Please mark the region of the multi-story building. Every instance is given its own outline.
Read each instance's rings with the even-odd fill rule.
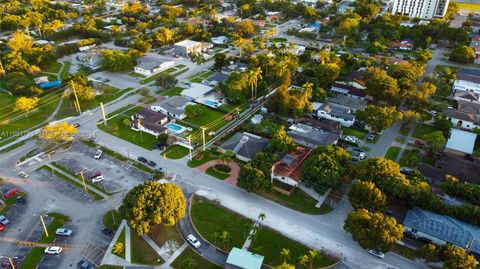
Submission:
[[[394,0],[392,7],[392,14],[401,14],[411,17],[409,18],[431,19],[437,17],[444,17],[447,11],[449,0]]]

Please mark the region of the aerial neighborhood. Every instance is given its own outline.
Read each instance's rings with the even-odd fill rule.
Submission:
[[[474,0],[123,0],[4,0],[0,6],[0,267],[18,269],[115,269],[126,268],[199,269],[311,269],[315,268],[352,269],[412,269],[423,268],[474,269],[480,266],[480,5]]]

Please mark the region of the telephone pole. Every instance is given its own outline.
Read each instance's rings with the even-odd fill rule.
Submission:
[[[205,135],[205,128],[203,127],[201,127],[202,131],[203,146],[203,148],[204,152],[206,148],[205,144],[206,140]]]
[[[74,85],[73,81],[71,80],[70,82],[72,90],[73,90],[74,95],[77,105],[77,107],[80,115],[82,113],[81,110],[78,98]]]
[[[100,105],[101,109],[104,122],[104,125],[107,125],[107,120],[105,111],[104,107],[103,102],[100,102]]]

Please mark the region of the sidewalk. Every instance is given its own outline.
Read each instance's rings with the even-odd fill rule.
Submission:
[[[101,262],[101,264],[119,265],[124,266],[128,266],[132,265],[131,263],[113,254],[112,251],[113,246],[114,246],[123,230],[123,229],[128,227],[126,220],[122,220],[121,224],[120,225],[110,243]],[[128,254],[128,258],[130,261],[130,244],[129,242],[127,243],[127,231],[126,229],[125,250],[125,254],[127,258],[127,252]]]
[[[330,188],[322,195],[318,194],[313,188],[309,188],[304,185],[305,184],[300,183],[298,186],[299,188],[313,198],[319,202],[316,205],[317,208],[321,208],[320,207],[323,203],[329,194],[331,190],[331,188]]]

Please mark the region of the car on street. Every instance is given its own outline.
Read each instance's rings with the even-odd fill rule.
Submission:
[[[0,215],[0,224],[6,225],[10,223],[10,222],[4,215]]]
[[[157,167],[156,170],[161,171],[159,172],[165,173],[166,170],[165,169],[161,167]]]
[[[85,260],[82,260],[77,263],[77,267],[80,269],[94,269],[94,266],[89,262]]]
[[[56,235],[65,236],[71,236],[73,232],[72,230],[64,228],[60,228],[56,230]]]
[[[148,162],[147,160],[147,164],[153,167],[155,167],[157,164],[154,162],[149,160]]]
[[[1,263],[3,268],[13,268],[11,263],[10,263],[10,260],[7,258],[3,259],[2,258],[2,263]],[[11,258],[11,261],[12,262],[14,267],[17,268],[19,268],[20,264],[20,262],[18,258]]]
[[[149,161],[145,158],[140,156],[140,157],[137,158],[137,160],[143,163],[147,163]]]
[[[92,183],[96,183],[101,181],[105,178],[104,177],[100,172],[97,172],[93,174],[90,178],[90,179]]]
[[[378,258],[383,259],[385,255],[384,254],[384,253],[378,251],[372,250],[367,251],[372,255]]]
[[[3,195],[5,198],[9,198],[15,196],[20,190],[17,188],[13,188],[6,190],[3,194]]]
[[[80,124],[78,123],[76,123],[72,125],[76,128],[80,127]]]
[[[0,225],[0,231],[4,231],[5,229],[5,225],[1,224]]]
[[[106,227],[102,227],[101,232],[106,235],[110,237],[113,236],[113,232],[108,228]]]
[[[29,175],[25,172],[24,171],[20,171],[18,174],[20,177],[25,179],[28,178]]]
[[[375,138],[375,134],[369,134],[367,137],[367,141],[373,141]]]
[[[99,159],[102,155],[103,154],[102,150],[97,150],[94,156],[95,159]]]
[[[94,137],[91,137],[89,140],[92,142],[98,142],[98,138]]]
[[[26,198],[22,196],[18,196],[16,199],[19,204],[25,205],[27,202]]]
[[[196,237],[194,235],[190,234],[187,237],[187,241],[196,248],[199,248],[201,245],[200,241],[198,241]]]
[[[44,252],[46,253],[44,254],[55,255],[59,254],[61,253],[63,249],[61,247],[57,246],[49,246],[51,247],[47,247]]]

